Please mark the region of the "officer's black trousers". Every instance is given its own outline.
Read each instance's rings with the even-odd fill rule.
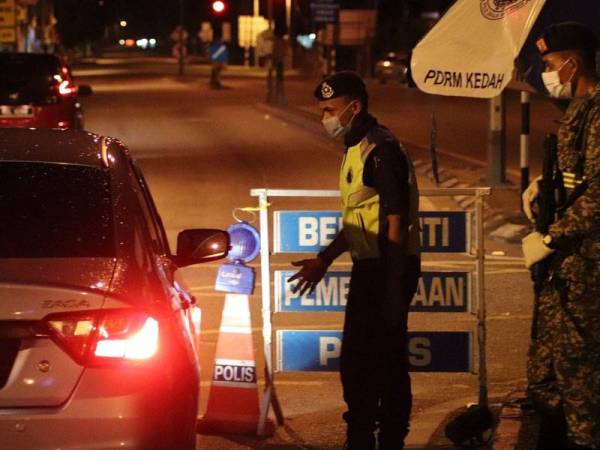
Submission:
[[[404,438],[408,432],[412,400],[410,377],[408,372],[407,329],[408,308],[415,292],[420,274],[420,266],[418,258],[408,260],[394,310],[384,306],[386,282],[384,269],[381,260],[356,260],[353,266],[345,318],[344,331],[341,355],[341,377],[345,401],[348,407],[344,417],[348,425],[348,440],[352,448],[370,449],[375,447],[373,433],[379,425],[379,441],[381,450],[402,448]],[[397,320],[390,320],[389,313],[396,315]]]

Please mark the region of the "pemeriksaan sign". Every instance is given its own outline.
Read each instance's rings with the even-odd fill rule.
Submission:
[[[490,98],[497,96],[508,84],[512,77],[514,62],[546,0],[459,0],[441,19],[414,49],[411,60],[412,76],[419,89],[430,94]]]

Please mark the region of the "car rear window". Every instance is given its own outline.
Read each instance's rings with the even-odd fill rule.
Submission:
[[[0,162],[0,257],[7,258],[72,257],[111,257],[115,255],[114,233],[109,174],[101,169],[87,166],[22,162]]]
[[[60,75],[61,66],[59,61],[55,56],[45,55],[4,54],[0,53],[0,105],[47,104],[56,102],[56,94],[51,87],[56,84],[55,75]]]

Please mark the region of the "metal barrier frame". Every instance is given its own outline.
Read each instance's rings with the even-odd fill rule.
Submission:
[[[275,391],[273,367],[273,341],[271,296],[269,206],[269,198],[278,197],[285,197],[340,198],[340,190],[309,190],[256,188],[250,190],[250,196],[258,198],[259,219],[260,227],[260,248],[263,337],[265,365],[265,388],[260,405],[260,416],[256,435],[264,436],[269,407],[272,404],[278,425],[284,424],[284,416]],[[479,405],[488,407],[488,392],[486,354],[486,314],[485,291],[485,256],[483,216],[484,210],[484,197],[491,195],[491,188],[487,187],[478,188],[444,188],[420,189],[420,196],[429,197],[441,197],[460,196],[475,197],[474,217],[475,221],[475,252],[470,252],[466,256],[474,259],[476,285],[475,296],[477,308],[477,338],[479,354]]]

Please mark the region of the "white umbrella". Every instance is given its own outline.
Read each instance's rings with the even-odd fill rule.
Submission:
[[[533,26],[546,0],[459,0],[420,42],[413,51],[411,62],[412,77],[420,90],[432,94],[486,98],[497,97],[511,80],[515,61]]]

